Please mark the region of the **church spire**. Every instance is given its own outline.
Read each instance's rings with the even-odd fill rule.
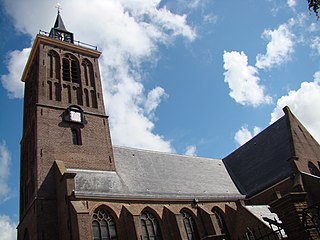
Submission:
[[[54,25],[50,32],[49,36],[52,38],[53,38],[68,42],[73,43],[73,33],[72,33],[68,31],[67,30],[60,14],[61,7],[59,3],[58,3],[56,7],[58,10],[56,20]]]
[[[64,25],[63,21],[60,14],[60,12],[58,9],[58,14],[54,25],[54,29],[58,30],[67,31],[67,30]]]

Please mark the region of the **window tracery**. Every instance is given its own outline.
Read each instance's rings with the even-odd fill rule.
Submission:
[[[228,239],[229,239],[229,235],[227,227],[224,219],[223,214],[221,210],[218,208],[216,207],[212,209],[212,213],[213,212],[219,227],[219,229],[221,233],[221,234],[225,234],[227,238]]]
[[[141,222],[142,234],[142,239],[147,240],[161,240],[162,238],[159,222],[158,221],[154,214],[148,211],[144,211],[141,215],[140,218]]]
[[[93,240],[118,240],[117,236],[116,225],[115,221],[111,214],[107,209],[103,208],[99,208],[94,212],[93,216],[92,225],[93,236]]]
[[[185,230],[187,234],[188,240],[194,240],[198,239],[198,234],[194,218],[193,219],[192,215],[185,210],[182,210],[180,213],[182,214],[184,226],[185,226]]]

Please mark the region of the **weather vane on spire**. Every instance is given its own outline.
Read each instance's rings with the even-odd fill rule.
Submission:
[[[61,4],[58,2],[57,1],[55,8],[59,9],[58,10],[58,16],[60,13],[61,8],[62,10]]]

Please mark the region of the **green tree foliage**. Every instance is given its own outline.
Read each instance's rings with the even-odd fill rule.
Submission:
[[[308,0],[308,4],[309,10],[314,12],[318,18],[319,20],[319,12],[320,4],[320,0]]]

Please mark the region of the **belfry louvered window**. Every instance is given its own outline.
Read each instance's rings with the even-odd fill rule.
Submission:
[[[79,83],[80,74],[79,71],[79,64],[76,58],[73,56],[69,54],[68,54],[63,58],[62,63],[62,76],[64,81],[70,81],[75,83]]]
[[[117,240],[116,224],[111,214],[104,208],[100,208],[94,212],[93,217],[92,224],[93,236],[93,240]]]
[[[191,214],[184,210],[183,210],[179,213],[181,213],[183,217],[183,221],[185,228],[185,230],[187,234],[188,240],[195,240],[199,239],[198,236],[198,234],[196,226],[194,219]]]
[[[148,211],[144,211],[141,215],[140,217],[141,221],[142,234],[142,238],[140,239],[147,240],[161,240],[162,238],[161,232],[160,228],[159,223],[155,215]]]

